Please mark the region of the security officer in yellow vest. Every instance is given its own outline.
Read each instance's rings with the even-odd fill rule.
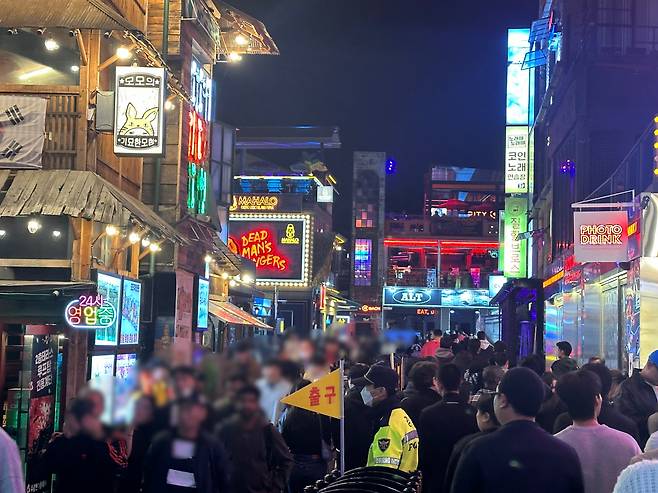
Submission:
[[[384,366],[375,365],[371,367],[364,377],[366,385],[361,392],[361,396],[365,405],[373,408],[376,418],[376,431],[369,449],[367,465],[388,467],[407,472],[416,470],[418,466],[418,456],[419,440],[417,430],[409,417],[401,407],[399,400],[396,395],[398,376],[394,370]]]

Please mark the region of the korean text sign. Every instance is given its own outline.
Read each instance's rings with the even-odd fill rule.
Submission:
[[[341,370],[339,369],[326,375],[296,392],[292,393],[281,400],[282,403],[336,418],[341,418]]]
[[[166,81],[166,73],[164,68],[120,66],[116,68],[115,93],[114,152],[118,155],[143,156],[158,156],[164,153],[164,97]]]
[[[628,215],[626,211],[598,211],[594,212],[574,212],[574,245],[575,261],[580,262],[624,262],[628,260]]]
[[[523,278],[527,276],[527,240],[522,239],[518,239],[518,235],[527,231],[528,220],[527,215],[527,198],[520,198],[510,197],[505,200],[504,229],[504,273],[507,278]]]
[[[506,127],[505,167],[505,193],[514,194],[524,194],[528,193],[528,181],[529,177],[528,168],[528,126]]]

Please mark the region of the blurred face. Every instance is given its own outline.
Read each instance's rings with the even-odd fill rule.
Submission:
[[[97,391],[93,391],[88,394],[87,399],[92,404],[93,410],[93,414],[96,418],[100,418],[104,411],[104,399],[103,394]]]
[[[277,383],[281,380],[282,375],[281,374],[281,369],[275,365],[270,365],[272,366],[267,366],[263,368],[263,376],[267,383],[273,385]]]
[[[101,422],[99,418],[93,414],[88,414],[83,417],[79,422],[79,427],[82,432],[96,439],[101,439],[103,435],[103,430]]]
[[[135,405],[135,409],[134,420],[136,425],[141,425],[149,423],[153,420],[153,415],[154,411],[153,406],[150,400],[145,398],[142,398],[137,401]]]
[[[175,384],[177,392],[179,396],[188,396],[194,393],[196,386],[196,380],[194,376],[186,373],[177,373],[175,379]]]
[[[244,382],[243,381],[239,379],[234,379],[236,380],[231,380],[228,382],[227,389],[227,394],[230,396],[235,396],[240,389],[244,386]]]
[[[559,348],[557,347],[556,346],[555,353],[556,351],[556,356],[560,359],[564,358],[567,356],[565,352]]]
[[[306,339],[299,342],[298,349],[298,357],[299,361],[305,363],[309,362],[315,353],[315,349],[313,344],[310,340]]]
[[[240,399],[238,405],[240,414],[244,418],[251,418],[256,415],[261,411],[259,401],[256,395],[250,394],[243,394]]]
[[[185,404],[180,408],[179,417],[179,426],[181,429],[191,431],[198,430],[207,417],[207,411],[205,406],[198,404]]]

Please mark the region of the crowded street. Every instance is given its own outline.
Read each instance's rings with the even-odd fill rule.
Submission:
[[[0,493],[658,493],[658,0],[414,0],[0,0]]]

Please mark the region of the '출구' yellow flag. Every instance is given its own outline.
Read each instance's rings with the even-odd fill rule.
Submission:
[[[341,418],[341,372],[339,369],[330,373],[301,389],[281,399],[282,403],[308,410],[335,418]]]

